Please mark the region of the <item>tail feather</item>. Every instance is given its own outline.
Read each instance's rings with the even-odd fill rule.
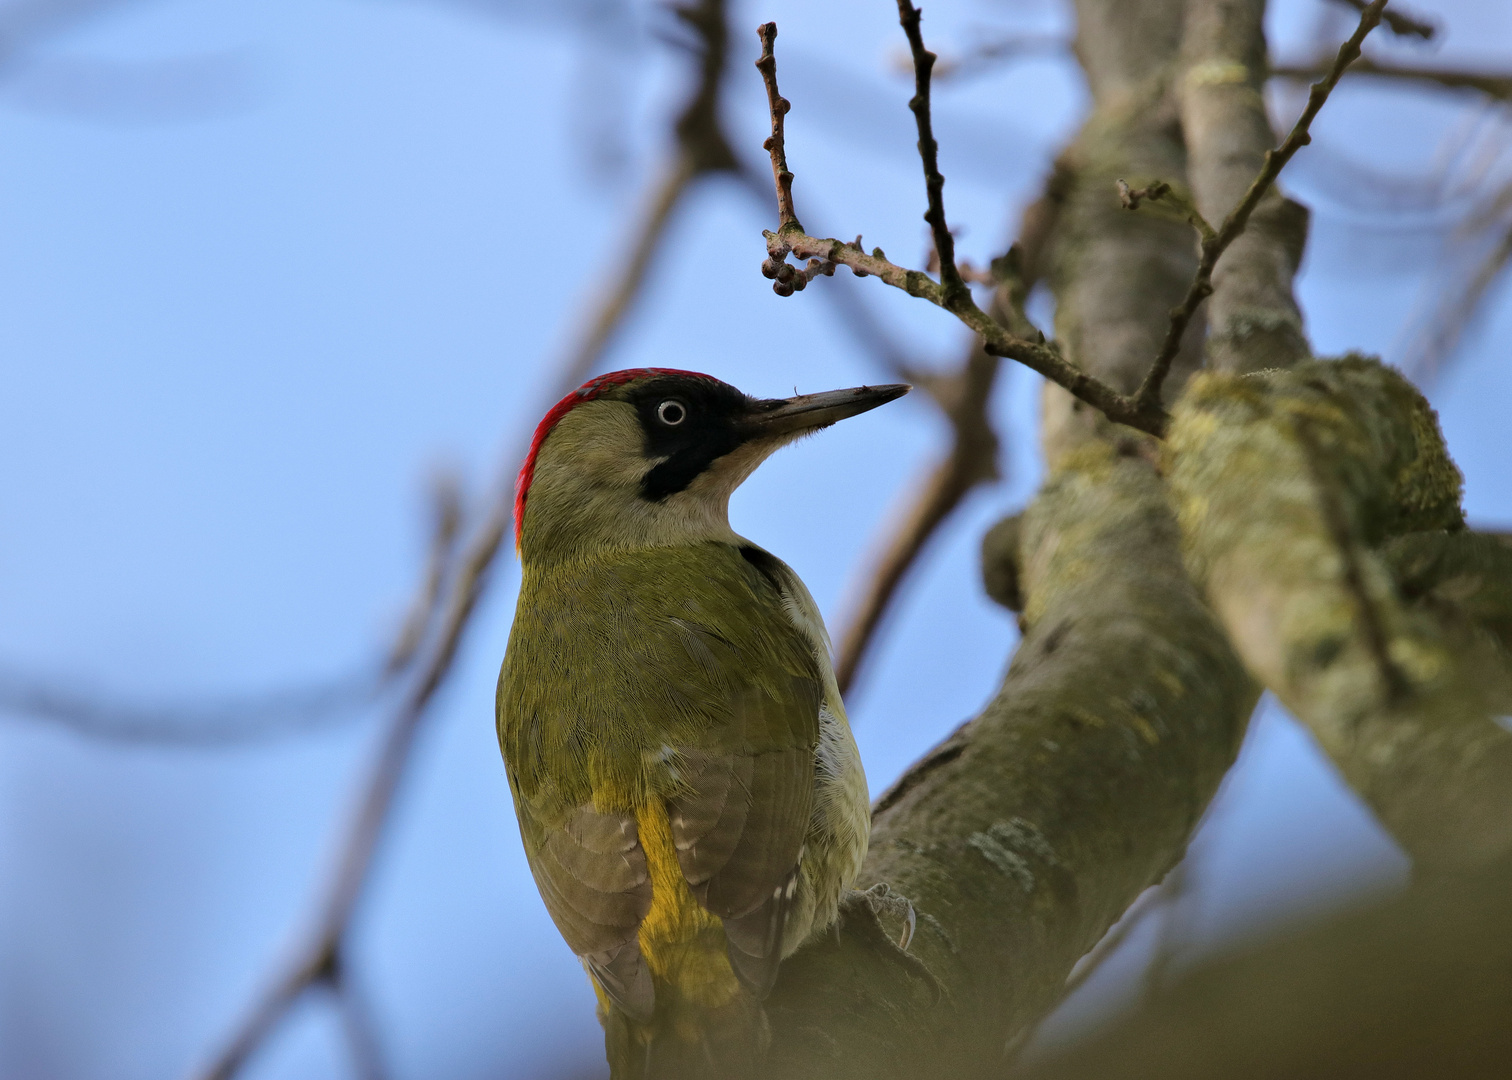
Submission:
[[[719,1009],[698,1009],[696,1014],[660,1015],[650,1024],[639,1023],[613,1006],[601,1015],[606,1029],[606,1050],[613,1080],[747,1080],[756,1076],[770,1040],[770,1029],[762,1006],[751,995],[747,995]]]
[[[596,981],[612,1080],[739,1080],[755,1076],[769,1041],[769,1027],[758,997],[742,982],[731,962],[737,943],[756,955],[749,958],[769,985],[775,969],[782,922],[764,911],[727,937],[728,926],[697,902],[682,873],[664,806],[654,802],[637,813],[639,833],[653,887],[653,901],[639,929],[639,945],[651,986],[653,1003],[649,1014],[631,1015]]]

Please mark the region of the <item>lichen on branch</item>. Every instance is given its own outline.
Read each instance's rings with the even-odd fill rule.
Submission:
[[[1251,672],[1309,727],[1351,783],[1420,866],[1469,867],[1512,857],[1512,734],[1495,721],[1512,709],[1512,666],[1502,642],[1505,624],[1470,607],[1445,604],[1438,580],[1474,552],[1445,553],[1463,531],[1459,474],[1449,457],[1431,409],[1404,377],[1368,358],[1353,357],[1246,376],[1205,373],[1195,379],[1177,408],[1165,455],[1189,566]]]

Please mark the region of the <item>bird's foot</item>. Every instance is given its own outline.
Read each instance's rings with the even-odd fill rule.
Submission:
[[[883,882],[873,886],[862,893],[878,920],[896,943],[899,949],[906,952],[916,930],[917,913],[910,899],[894,891],[887,883]]]

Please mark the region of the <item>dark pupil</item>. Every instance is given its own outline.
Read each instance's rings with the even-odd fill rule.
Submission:
[[[675,425],[681,423],[685,417],[685,409],[679,402],[663,402],[658,410],[659,416],[662,421],[670,425]]]

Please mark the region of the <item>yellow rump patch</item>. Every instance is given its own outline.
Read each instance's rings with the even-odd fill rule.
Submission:
[[[685,878],[677,856],[666,806],[660,798],[652,798],[636,811],[637,823],[653,891],[651,908],[639,928],[639,944],[655,984],[659,1011],[666,1015],[662,1004],[670,1005],[672,1014],[683,1012],[679,1004],[705,1009],[727,1005],[743,992],[728,961],[722,922],[699,904]]]

